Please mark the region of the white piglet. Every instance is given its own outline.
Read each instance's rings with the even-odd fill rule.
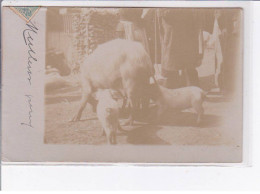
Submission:
[[[106,89],[102,90],[99,90],[96,95],[97,99],[98,99],[97,110],[97,116],[99,120],[106,135],[108,144],[115,144],[117,143],[116,138],[116,134],[118,129],[120,129],[119,118],[119,107],[117,102],[113,97],[111,91],[112,90]]]
[[[151,99],[154,100],[158,108],[157,113],[157,117],[161,116],[167,109],[184,110],[184,109],[193,108],[197,114],[198,115],[197,120],[197,124],[201,123],[201,118],[204,112],[203,105],[202,105],[204,100],[206,96],[206,94],[201,88],[193,86],[186,87],[175,89],[170,89],[160,86],[156,84],[151,84],[150,92],[151,96]]]

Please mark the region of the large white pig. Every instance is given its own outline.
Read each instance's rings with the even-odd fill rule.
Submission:
[[[127,124],[133,124],[135,112],[139,103],[141,98],[149,99],[145,91],[148,86],[150,77],[155,73],[149,56],[143,47],[141,43],[129,40],[118,39],[110,41],[98,46],[98,47],[91,55],[87,56],[84,62],[81,66],[82,99],[78,110],[72,121],[80,120],[83,111],[87,103],[92,104],[95,111],[96,102],[92,94],[98,90],[96,89],[112,89],[120,91],[128,98],[131,107],[130,112],[130,116],[126,123]]]

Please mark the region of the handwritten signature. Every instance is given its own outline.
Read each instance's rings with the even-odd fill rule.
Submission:
[[[30,85],[31,85],[32,73],[32,66],[33,62],[36,62],[37,60],[36,56],[36,52],[33,47],[34,46],[33,41],[34,40],[32,34],[37,34],[38,28],[31,22],[30,22],[26,24],[26,28],[23,32],[23,36],[25,44],[28,46],[28,53],[27,68],[28,80]]]
[[[21,123],[21,125],[29,126],[29,127],[33,128],[32,123],[32,116],[33,110],[32,99],[32,95],[25,95],[25,96],[27,99],[28,106],[29,108],[28,117],[28,121],[24,123]]]
[[[33,45],[34,38],[33,34],[36,35],[37,35],[38,28],[31,22],[30,22],[26,24],[26,28],[23,32],[24,43],[27,45],[28,49],[27,68],[26,66],[28,76],[27,78],[30,85],[32,84],[32,68],[33,62],[36,62],[37,60],[36,56],[36,52],[34,49],[34,43]],[[27,100],[28,112],[28,121],[26,122],[21,123],[21,125],[24,125],[33,128],[32,123],[33,106],[32,103],[32,95],[26,94],[25,96]]]

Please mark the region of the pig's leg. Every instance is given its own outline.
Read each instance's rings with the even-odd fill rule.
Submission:
[[[88,100],[88,104],[89,102],[92,106],[92,110],[95,114],[96,112],[96,110],[98,102],[96,99],[94,99],[92,95],[90,95]]]
[[[146,114],[148,112],[149,108],[150,98],[148,96],[144,96],[142,97],[141,98],[142,112],[144,114]]]
[[[103,134],[106,136],[107,144],[109,144],[110,146],[111,142],[111,133],[109,128],[105,127],[103,129]]]
[[[197,120],[197,124],[200,124],[201,123],[201,119],[203,115],[204,112],[203,107],[200,112],[198,114]]]
[[[129,117],[124,123],[124,125],[133,125],[134,118],[134,114],[133,109],[135,109],[136,105],[135,107],[135,101],[134,97],[135,89],[134,91],[135,86],[134,82],[132,80],[126,79],[122,79],[123,83],[123,85],[125,89],[127,100],[129,104],[129,109],[130,113]]]
[[[198,115],[197,114],[197,119],[196,123],[199,124],[201,123],[201,119],[203,115],[204,111],[203,107],[201,102],[197,102],[193,104],[193,106],[195,110]]]
[[[129,106],[127,97],[124,97],[123,99],[123,103],[121,108],[123,112],[129,107],[127,106]]]
[[[110,129],[107,129],[107,143],[110,145],[116,144],[117,143],[116,138],[116,133],[114,131],[110,131]]]
[[[112,138],[111,133],[106,134],[107,136],[107,144],[111,145],[112,143]]]
[[[113,141],[112,140],[112,144],[117,144],[116,135],[115,131],[114,130],[111,134],[112,137],[111,137]]]
[[[76,114],[72,119],[71,121],[79,121],[81,117],[82,113],[86,106],[89,101],[92,101],[93,97],[91,96],[92,92],[92,91],[91,87],[89,83],[86,82],[82,84],[83,88],[82,89],[82,98],[80,104],[80,105]]]
[[[135,99],[133,94],[132,93],[131,91],[128,96],[130,106],[129,107],[130,113],[129,117],[124,124],[125,125],[133,125],[135,118],[136,117],[134,117],[137,111],[138,107],[137,108],[138,104],[137,106],[138,103],[136,99]]]
[[[143,88],[141,92],[141,99],[142,109],[142,113],[144,114],[148,113],[149,109],[150,99],[149,91],[150,92],[148,88],[150,87],[150,76],[149,76],[146,81],[146,83],[144,83]],[[156,83],[156,80],[155,81]]]
[[[128,118],[124,123],[123,125],[133,125],[133,119],[134,121],[133,114],[133,103],[131,99],[129,99],[129,109],[130,113]]]
[[[122,95],[123,99],[122,97],[123,101],[121,108],[121,112],[122,110],[123,114],[128,107],[128,100],[126,95],[124,91],[122,90],[120,91],[119,89],[119,93]]]
[[[72,119],[71,121],[79,121],[81,117],[83,110],[84,110],[89,99],[89,94],[83,94],[80,104],[80,106],[76,114]]]
[[[124,110],[126,106],[127,100],[126,98],[123,98],[123,103],[121,109]]]

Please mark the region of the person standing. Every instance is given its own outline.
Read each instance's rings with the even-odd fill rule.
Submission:
[[[141,42],[148,54],[150,54],[150,51],[147,37],[144,25],[144,22],[141,16],[142,16],[143,10],[142,8],[120,8],[119,10],[120,22],[118,23],[116,31],[119,38],[136,41]]]
[[[241,55],[242,57],[241,36],[241,10],[233,9],[220,9],[215,11],[215,18],[218,24],[219,30],[220,31],[219,36],[219,40],[222,53],[222,58],[221,62],[216,54],[216,62],[217,66],[216,69],[217,85],[222,93],[228,96],[233,95],[235,88],[235,83],[238,69],[240,68],[239,64],[242,60]]]
[[[158,14],[160,29],[161,53],[162,72],[162,76],[166,78],[163,85],[168,88],[176,88],[186,86],[199,86],[199,82],[198,73],[196,69],[201,63],[203,55],[203,43],[202,30],[208,31],[212,34],[213,26],[213,21],[212,17],[206,17],[207,11],[202,9],[186,8],[164,8],[159,10]],[[210,19],[209,22],[205,20]]]

